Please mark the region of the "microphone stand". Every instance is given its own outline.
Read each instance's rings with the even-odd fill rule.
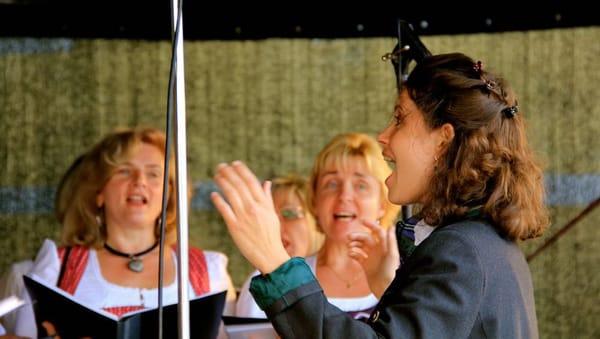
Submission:
[[[174,91],[176,99],[175,104],[175,148],[177,179],[177,218],[178,222],[177,231],[178,246],[177,251],[178,273],[178,331],[180,339],[190,338],[188,281],[189,277],[188,244],[188,210],[187,165],[186,128],[184,59],[183,40],[183,24],[181,0],[172,0],[171,10],[172,14],[172,28],[174,37],[176,66],[175,85]]]
[[[171,60],[168,89],[166,126],[165,161],[163,181],[163,191],[159,243],[158,306],[158,338],[163,339],[163,318],[162,295],[164,268],[164,247],[166,222],[167,196],[169,177],[170,148],[172,136],[171,129],[173,110],[175,110],[175,129],[176,185],[172,189],[176,189],[177,199],[177,257],[178,305],[178,330],[179,338],[190,338],[188,285],[189,277],[188,242],[188,217],[186,143],[186,125],[183,38],[182,0],[172,0],[171,8],[172,20],[172,37]]]

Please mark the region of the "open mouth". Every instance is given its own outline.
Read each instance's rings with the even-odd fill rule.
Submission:
[[[147,204],[148,200],[145,196],[141,195],[134,194],[127,197],[127,202],[128,202],[139,204]]]
[[[355,213],[347,212],[340,212],[338,213],[334,213],[334,219],[337,220],[348,220],[346,221],[352,220],[356,218],[356,214]]]

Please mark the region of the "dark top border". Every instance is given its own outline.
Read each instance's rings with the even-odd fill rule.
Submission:
[[[588,3],[581,1],[544,1],[537,5],[526,1],[478,2],[452,2],[452,6],[422,0],[407,4],[403,1],[396,1],[394,5],[386,5],[382,2],[366,3],[362,6],[345,4],[338,7],[324,8],[324,4],[311,6],[305,3],[296,3],[251,6],[232,3],[217,6],[196,0],[184,0],[184,33],[187,40],[249,40],[279,37],[284,38],[342,38],[365,37],[395,37],[395,19],[401,18],[412,23],[419,35],[463,34],[468,33],[518,31],[600,25],[600,18]],[[0,37],[50,37],[165,40],[171,37],[171,1],[97,0],[83,0],[76,3],[48,0],[0,0]]]

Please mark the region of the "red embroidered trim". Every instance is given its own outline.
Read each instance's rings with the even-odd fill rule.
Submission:
[[[68,257],[63,278],[58,287],[73,295],[85,270],[89,256],[89,249],[81,246],[72,247],[69,257]],[[62,262],[66,248],[59,248],[59,257]]]
[[[126,313],[138,310],[144,309],[144,307],[142,306],[120,306],[118,307],[107,307],[102,309],[106,311],[116,315],[119,317]]]
[[[210,291],[210,282],[206,260],[206,258],[203,251],[199,249],[195,248],[189,248],[189,264],[190,270],[189,275],[189,279],[193,289],[196,295],[201,295],[206,293]]]

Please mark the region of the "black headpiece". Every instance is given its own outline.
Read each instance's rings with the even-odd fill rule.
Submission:
[[[398,42],[391,53],[384,54],[381,59],[385,61],[390,60],[393,65],[396,77],[396,81],[398,89],[402,88],[402,84],[408,74],[408,67],[411,61],[413,60],[418,63],[426,57],[431,55],[430,51],[425,46],[414,31],[412,27],[408,22],[399,19],[397,22],[397,32]]]

